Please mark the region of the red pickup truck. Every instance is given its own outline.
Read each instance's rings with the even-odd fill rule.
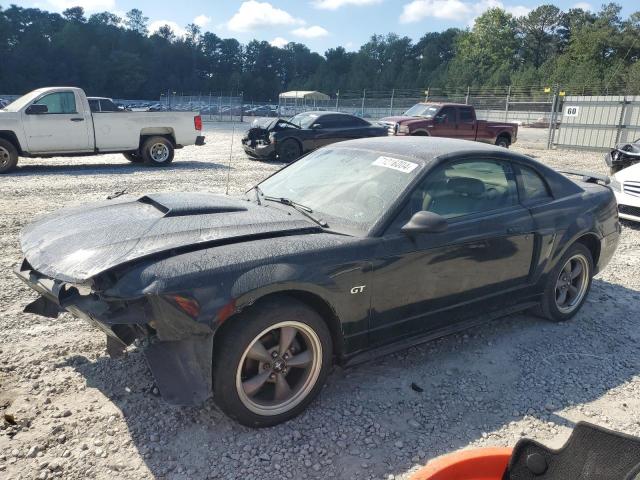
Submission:
[[[404,115],[383,118],[379,122],[387,126],[390,135],[438,136],[442,137],[457,138],[494,144],[507,148],[517,140],[518,125],[513,123],[492,122],[481,120],[477,120],[474,107],[469,105],[449,103],[418,103],[406,111]]]

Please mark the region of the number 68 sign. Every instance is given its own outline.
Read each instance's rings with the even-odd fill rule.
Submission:
[[[564,115],[568,117],[573,117],[578,116],[579,108],[580,107],[572,106],[566,106],[565,109]]]

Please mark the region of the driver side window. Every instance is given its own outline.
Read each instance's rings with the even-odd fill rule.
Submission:
[[[451,107],[443,107],[440,111],[435,118],[438,123],[456,123],[456,112],[455,108]]]
[[[397,232],[417,211],[428,211],[436,213],[449,220],[463,217],[483,212],[488,212],[512,206],[517,204],[517,190],[514,174],[509,163],[491,160],[476,159],[453,162],[437,168],[426,177],[413,191],[407,204],[389,229],[390,232]]]
[[[46,105],[48,110],[47,114],[73,114],[77,113],[75,98],[74,92],[56,92],[44,96],[37,101],[35,104]]]

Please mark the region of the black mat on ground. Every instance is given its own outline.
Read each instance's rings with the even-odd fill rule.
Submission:
[[[558,450],[550,449],[535,441],[527,439],[520,440],[515,446],[504,480],[633,480],[640,477],[640,438],[612,431],[581,421],[576,426],[566,444]]]

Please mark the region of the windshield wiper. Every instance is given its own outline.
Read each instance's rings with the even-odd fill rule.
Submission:
[[[319,219],[312,215],[313,211],[310,207],[300,204],[295,202],[290,199],[283,197],[263,196],[264,200],[276,202],[289,206],[293,208],[317,224],[324,228],[328,228],[328,224],[323,220]]]

